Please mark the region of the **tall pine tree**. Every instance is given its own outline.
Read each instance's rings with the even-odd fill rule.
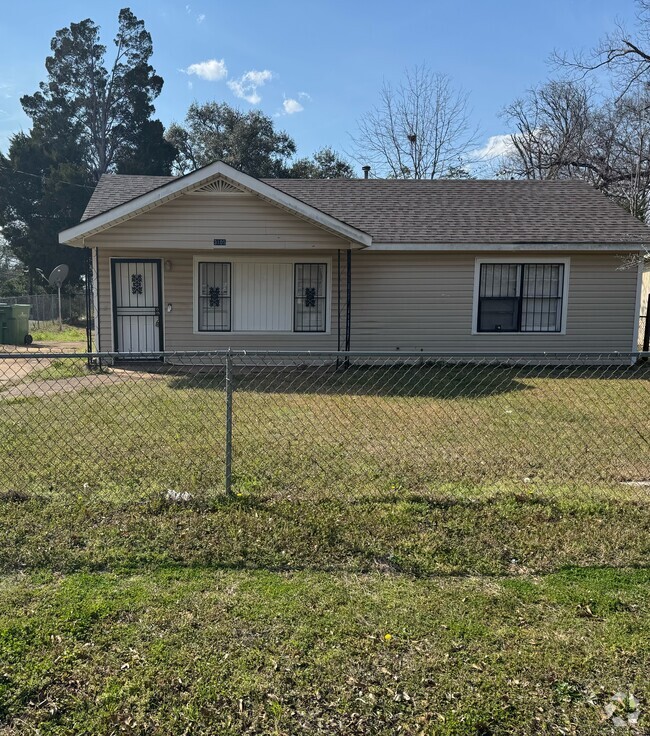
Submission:
[[[58,245],[58,232],[78,222],[90,196],[94,183],[107,171],[147,174],[169,174],[176,150],[165,138],[162,124],[153,118],[154,102],[164,83],[149,62],[153,50],[151,37],[144,25],[128,8],[119,12],[118,32],[114,40],[115,52],[109,66],[106,62],[107,49],[100,41],[100,28],[90,18],[57,31],[51,43],[52,54],[46,58],[47,78],[36,93],[22,97],[21,104],[33,122],[31,132],[13,135],[7,155],[0,154],[0,227],[12,253],[27,266],[32,280],[37,267],[46,272],[62,261],[72,266],[69,285],[74,285],[83,271],[83,254],[81,250]]]
[[[22,97],[20,102],[36,127],[46,131],[65,122],[84,150],[88,167],[95,179],[128,160],[140,161],[143,174],[168,174],[175,154],[175,148],[164,139],[162,125],[151,119],[154,109],[153,102],[162,90],[163,80],[149,63],[153,50],[152,39],[144,24],[126,7],[120,11],[118,32],[114,40],[116,52],[110,67],[105,64],[106,47],[100,43],[100,28],[90,18],[57,31],[51,43],[52,55],[46,58],[47,79],[35,94]]]

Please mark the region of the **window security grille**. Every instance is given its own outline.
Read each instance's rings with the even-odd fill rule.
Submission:
[[[496,264],[483,263],[480,268],[478,319],[478,332],[560,332],[562,328],[562,319],[564,292],[564,264],[510,264]]]

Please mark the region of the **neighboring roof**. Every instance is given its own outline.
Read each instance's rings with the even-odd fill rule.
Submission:
[[[372,235],[372,243],[465,245],[514,244],[644,244],[650,242],[650,232],[646,226],[588,184],[580,181],[478,180],[370,180],[264,179],[262,183],[314,208],[357,230]],[[85,211],[82,222],[180,179],[164,177],[103,175]]]

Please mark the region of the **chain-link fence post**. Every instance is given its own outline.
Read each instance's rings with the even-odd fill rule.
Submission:
[[[225,439],[225,491],[227,495],[232,495],[232,410],[233,388],[233,381],[232,358],[230,350],[227,351],[226,358],[225,384],[226,398],[226,416]]]

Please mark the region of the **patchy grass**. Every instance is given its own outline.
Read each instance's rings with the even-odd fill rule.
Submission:
[[[85,344],[86,338],[86,331],[85,327],[78,327],[64,324],[61,331],[57,323],[53,322],[37,329],[32,329],[31,332],[34,342],[79,342]]]
[[[48,361],[48,364],[31,372],[23,379],[23,383],[30,383],[34,381],[73,378],[88,375],[92,372],[88,368],[87,362],[83,359],[53,359]]]
[[[558,497],[644,498],[649,489],[623,483],[650,481],[650,454],[645,428],[650,411],[649,368],[575,369],[570,376],[550,370],[457,367],[393,370],[352,370],[339,373],[300,371],[239,375],[233,401],[233,475],[236,491],[258,497],[317,499],[414,494],[432,498],[488,498],[501,493]],[[20,483],[32,493],[76,494],[85,486],[95,495],[129,502],[154,496],[167,487],[213,499],[223,493],[225,401],[223,375],[186,375],[169,370],[167,374],[115,373],[115,384],[98,383],[97,387],[44,398],[24,396],[5,401],[0,416],[0,442],[12,461],[0,465],[0,490]],[[75,376],[86,370],[81,361],[61,359],[35,376]]]
[[[568,569],[545,577],[520,579],[460,578],[425,580],[382,574],[283,573],[160,566],[144,574],[78,573],[62,577],[45,573],[5,577],[0,588],[0,658],[2,662],[0,719],[3,734],[95,734],[99,733],[276,734],[514,734],[546,733],[599,734],[610,731],[602,722],[604,706],[616,691],[632,692],[641,702],[641,727],[647,726],[650,574],[647,570]]]
[[[648,731],[650,644],[650,506],[647,487],[622,484],[650,479],[647,427],[650,397],[647,369],[579,369],[569,379],[551,370],[491,369],[489,374],[460,367],[444,370],[253,373],[239,372],[234,400],[234,496],[223,495],[225,395],[222,375],[113,373],[93,387],[62,395],[0,400],[0,734],[346,734],[430,734],[477,736],[536,733],[589,735],[615,732],[605,710],[616,692],[632,693],[640,702],[639,732]],[[184,503],[165,499],[169,488],[192,494]],[[55,369],[74,381],[74,361],[62,361]]]
[[[82,488],[77,499],[66,504],[9,493],[0,498],[0,569],[7,572],[49,570],[64,572],[107,570],[129,572],[160,563],[179,566],[258,567],[279,570],[316,569],[330,571],[368,572],[381,571],[417,576],[470,574],[495,575],[543,574],[570,564],[585,566],[642,566],[650,563],[650,511],[647,504],[631,502],[539,501],[513,497],[474,501],[406,497],[382,500],[372,497],[352,502],[342,499],[307,501],[243,498],[177,503],[154,500],[131,505],[89,501]]]

